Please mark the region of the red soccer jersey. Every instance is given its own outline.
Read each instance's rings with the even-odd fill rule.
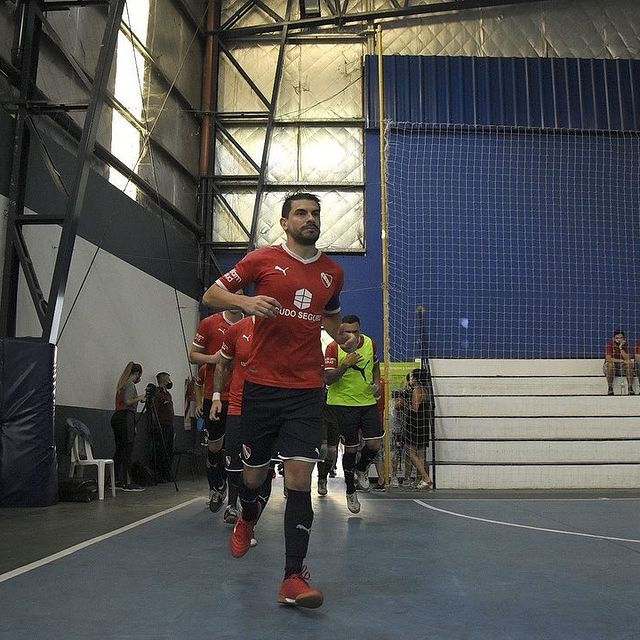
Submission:
[[[284,245],[256,250],[248,254],[233,269],[216,281],[218,285],[232,292],[245,288],[251,282],[255,283],[255,294],[274,297],[282,306],[278,318],[256,318],[251,352],[246,370],[246,379],[258,384],[283,388],[321,388],[323,384],[323,358],[320,336],[323,315],[340,313],[339,294],[342,288],[344,278],[342,268],[320,251],[312,258],[303,259],[295,255]]]
[[[245,376],[245,372],[250,354],[255,318],[251,316],[244,319],[230,327],[225,334],[224,341],[221,350],[222,357],[234,360],[230,378],[228,415],[241,415],[242,398]]]
[[[201,348],[205,354],[210,355],[215,354],[221,348],[224,338],[225,331],[232,325],[226,318],[225,314],[221,312],[212,315],[202,320],[198,326],[193,342],[195,346]],[[208,400],[212,399],[213,387],[213,377],[215,369],[215,365],[208,364],[206,374],[204,377],[204,398]],[[228,387],[221,395],[222,400],[228,400]]]

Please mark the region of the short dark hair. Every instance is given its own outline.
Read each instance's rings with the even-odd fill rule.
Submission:
[[[354,323],[361,324],[361,322],[358,316],[353,314],[349,314],[351,315],[346,315],[342,317],[342,323],[346,324],[350,324]]]
[[[142,367],[140,364],[136,363],[132,363],[131,370],[131,374],[138,373],[142,374]]]
[[[614,336],[618,334],[622,335],[622,336],[626,337],[624,331],[623,331],[620,329],[615,329],[613,333]]]
[[[166,372],[160,372],[156,374],[156,379],[158,383],[159,385],[161,381],[161,379],[165,376],[170,377],[170,374]]]
[[[314,194],[305,192],[294,192],[286,195],[285,199],[282,206],[282,218],[288,218],[289,214],[291,210],[291,202],[297,200],[310,200],[316,202],[316,203],[320,209],[320,200],[318,196]]]

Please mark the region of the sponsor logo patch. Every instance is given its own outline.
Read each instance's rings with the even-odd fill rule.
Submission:
[[[308,289],[304,288],[296,291],[294,295],[294,306],[301,310],[309,308],[311,304],[313,295]]]

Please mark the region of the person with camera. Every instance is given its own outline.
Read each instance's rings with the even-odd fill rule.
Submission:
[[[156,482],[172,481],[171,465],[173,454],[174,436],[174,407],[172,397],[169,391],[173,386],[169,372],[161,372],[156,375],[157,387],[152,384],[147,385],[147,403],[151,402],[153,406],[151,413],[152,418],[150,426],[153,468]]]
[[[628,384],[628,395],[635,395],[633,388],[634,368],[634,358],[624,332],[620,329],[616,329],[613,334],[613,338],[606,341],[605,352],[605,361],[603,367],[603,371],[606,377],[608,385],[608,396],[614,396],[613,383],[615,375],[626,376]]]
[[[142,376],[142,367],[139,363],[129,362],[122,373],[117,384],[115,399],[115,411],[111,418],[111,425],[113,430],[115,442],[114,465],[117,480],[116,484],[125,491],[143,491],[144,489],[131,481],[130,469],[136,429],[136,406],[145,400],[145,396],[138,394],[135,384],[139,382]]]

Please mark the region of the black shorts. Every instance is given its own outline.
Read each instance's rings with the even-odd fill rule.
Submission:
[[[293,459],[316,463],[320,458],[320,449],[322,441],[322,423],[323,389],[287,389],[256,384],[246,380],[244,385],[242,410],[243,460],[248,467],[259,467],[268,464],[272,456],[275,444],[278,456],[282,459]]]
[[[203,404],[204,429],[207,434],[208,441],[216,441],[225,436],[225,429],[228,407],[228,401],[222,401],[222,408],[219,420],[211,420],[209,416],[212,404],[212,399],[204,399]]]
[[[239,472],[243,471],[242,450],[241,416],[237,415],[227,415],[226,420],[225,445],[225,469],[229,472]]]
[[[339,426],[330,406],[325,404],[323,410],[323,442],[326,442],[329,448],[337,446],[340,437]]]
[[[330,409],[333,415],[333,419],[337,422],[340,435],[345,445],[349,447],[358,446],[360,439],[360,431],[364,440],[375,439],[380,438],[384,436],[384,430],[381,423],[377,405],[373,405],[360,407],[356,406],[347,406],[329,405]]]

